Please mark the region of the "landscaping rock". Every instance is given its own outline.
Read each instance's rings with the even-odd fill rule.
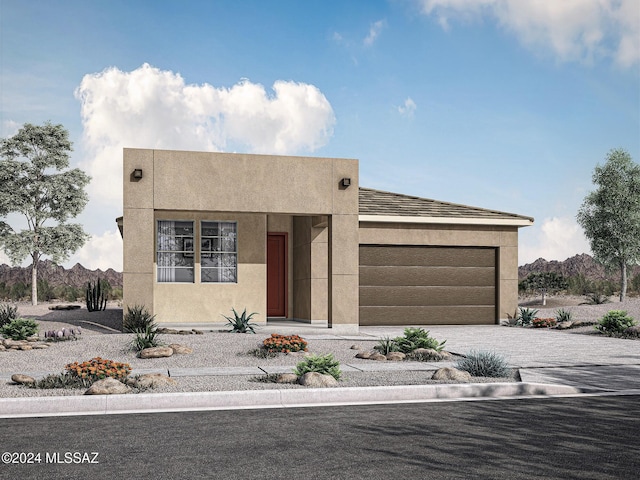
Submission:
[[[203,335],[204,333],[203,331],[195,329],[192,329],[192,332],[195,334],[199,335]]]
[[[595,325],[597,323],[596,321],[586,320],[577,320],[575,321],[574,321],[571,327],[572,328],[591,326]]]
[[[406,356],[404,353],[400,352],[390,352],[385,356],[388,361],[400,361],[404,360]]]
[[[170,344],[168,347],[172,349],[174,354],[189,354],[193,353],[193,349],[187,346],[179,344]]]
[[[4,345],[0,344],[0,351],[2,351],[6,350],[6,347]]]
[[[167,346],[160,346],[158,347],[153,347],[144,349],[139,352],[138,357],[144,359],[169,357],[173,355],[174,351],[171,347]]]
[[[305,386],[312,387],[328,387],[337,385],[337,381],[333,376],[316,372],[307,372],[299,378],[298,383]]]
[[[49,345],[44,343],[39,343],[32,345],[32,348],[35,349],[45,349],[49,348]]]
[[[446,367],[438,370],[432,375],[432,380],[447,380],[465,382],[470,382],[471,376],[468,372],[459,370],[455,368],[451,367]]]
[[[24,385],[31,384],[35,383],[35,379],[32,377],[27,375],[21,374],[12,374],[11,379],[14,383]]]
[[[355,344],[351,346],[350,349],[355,350],[362,350],[362,348],[358,345]]]
[[[34,348],[30,345],[23,345],[17,348],[20,350],[25,351],[31,350]]]
[[[573,322],[571,321],[564,321],[566,322],[561,322],[556,325],[556,329],[561,330],[569,329],[572,328],[573,324]]]
[[[363,351],[358,353],[354,356],[357,358],[365,359],[369,359],[370,358],[372,354],[377,353],[374,351]]]
[[[30,343],[25,340],[18,340],[6,339],[2,341],[2,344],[7,348],[11,348],[18,347],[18,348],[24,345],[28,345],[28,343]]]
[[[177,334],[178,332],[178,330],[162,327],[157,329],[157,332],[161,334]]]
[[[637,326],[632,326],[625,329],[624,333],[627,335],[640,337],[640,325],[635,325]]]
[[[279,383],[282,384],[286,383],[290,384],[297,383],[298,381],[298,377],[296,374],[292,373],[283,373],[285,374],[281,374],[276,377],[275,383]]]
[[[158,373],[148,373],[150,374],[145,374],[134,377],[130,377],[126,379],[126,384],[133,387],[141,389],[154,388],[165,385],[173,385],[177,383],[174,379],[171,378],[166,375]]]
[[[122,394],[128,393],[130,391],[130,387],[115,379],[110,377],[104,378],[106,379],[99,380],[94,383],[85,391],[84,395],[99,395]]]
[[[386,361],[387,359],[387,357],[377,352],[375,352],[369,356],[368,359],[372,360],[381,361]]]

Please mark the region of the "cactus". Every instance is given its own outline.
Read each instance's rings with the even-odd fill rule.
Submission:
[[[88,312],[96,311],[105,310],[107,301],[105,293],[102,289],[101,283],[99,279],[95,284],[88,282],[85,292],[86,296],[86,304]]]

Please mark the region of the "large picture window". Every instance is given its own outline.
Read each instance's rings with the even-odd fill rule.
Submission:
[[[194,282],[194,222],[190,221],[182,221],[160,220],[157,223],[157,282]]]
[[[237,283],[237,224],[233,222],[203,221],[201,223],[200,255],[201,271],[201,283]]]

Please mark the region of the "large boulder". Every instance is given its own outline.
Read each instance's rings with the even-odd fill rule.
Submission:
[[[432,379],[433,380],[449,381],[468,382],[471,380],[471,376],[468,372],[459,370],[455,368],[451,367],[446,367],[438,370],[433,374]]]
[[[293,383],[297,383],[298,381],[298,377],[296,374],[292,373],[285,373],[278,375],[275,380],[275,383],[285,384],[286,383],[292,384]]]
[[[388,361],[400,361],[404,360],[406,356],[404,353],[400,352],[390,352],[385,356]]]
[[[316,372],[307,372],[299,378],[298,383],[305,386],[312,387],[328,387],[337,385],[337,380],[333,376]]]
[[[174,350],[169,346],[159,346],[157,347],[152,347],[144,349],[139,352],[138,357],[142,359],[158,358],[169,357],[174,354]]]
[[[121,394],[125,394],[129,392],[130,388],[126,385],[119,381],[110,377],[94,382],[89,388],[89,389],[85,391],[84,395],[100,395]]]
[[[33,377],[23,374],[12,374],[11,379],[14,383],[24,385],[33,384],[35,383],[35,379]]]

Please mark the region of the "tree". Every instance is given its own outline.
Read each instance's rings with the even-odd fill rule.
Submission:
[[[53,125],[48,122],[41,126],[26,124],[12,137],[0,140],[0,215],[4,217],[12,213],[21,214],[27,220],[27,228],[16,232],[6,221],[0,221],[0,244],[13,263],[18,264],[30,255],[32,260],[32,303],[37,306],[37,269],[40,258],[45,255],[49,256],[56,262],[63,260],[82,246],[88,238],[81,225],[67,223],[68,219],[76,217],[84,208],[89,199],[84,189],[91,178],[79,169],[69,169],[69,153],[72,149],[67,130],[61,125]]]
[[[554,272],[542,272],[538,273],[530,273],[521,283],[521,287],[526,291],[535,291],[540,292],[542,299],[542,305],[546,306],[546,295],[554,293],[558,291],[566,289],[568,287],[568,283],[561,274]]]
[[[596,259],[607,266],[619,268],[621,273],[620,301],[625,301],[627,286],[627,268],[640,262],[640,165],[636,164],[625,150],[613,149],[607,155],[606,163],[602,166],[597,165],[594,171],[592,181],[598,188],[586,196],[577,216],[577,220],[584,230]]]

